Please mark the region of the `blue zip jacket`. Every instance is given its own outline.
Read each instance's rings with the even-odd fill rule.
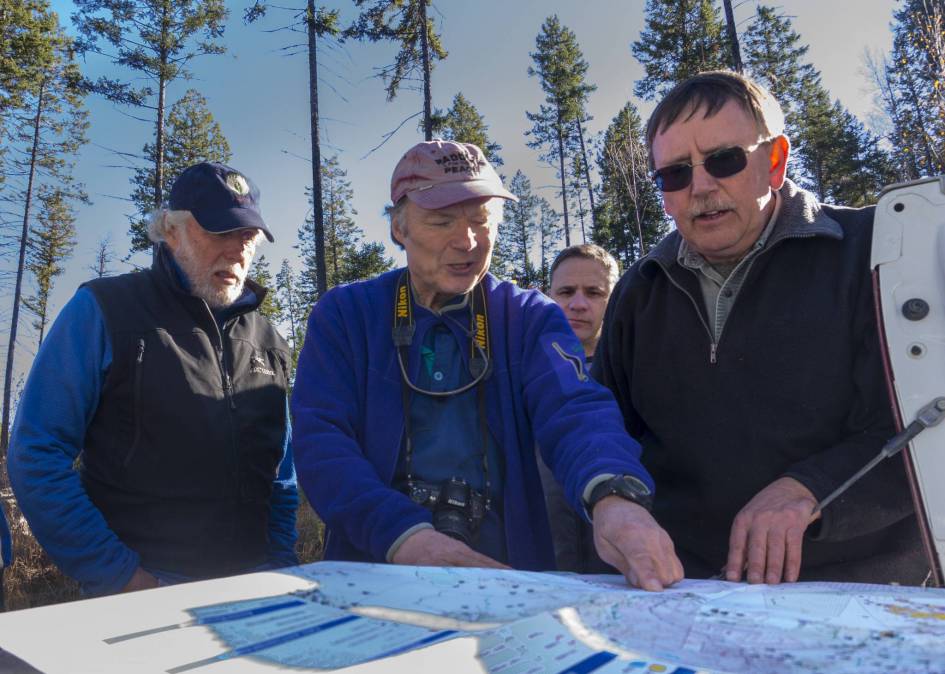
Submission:
[[[393,542],[409,529],[432,520],[430,512],[391,487],[404,432],[400,374],[391,332],[396,282],[402,270],[394,270],[375,279],[332,289],[316,304],[309,319],[307,337],[300,356],[292,402],[295,460],[304,491],[327,527],[326,558],[383,562]],[[555,562],[534,447],[537,443],[571,504],[582,511],[582,494],[592,478],[605,474],[633,474],[653,488],[652,481],[639,461],[640,446],[626,433],[621,415],[610,392],[586,376],[583,350],[558,306],[538,291],[525,291],[487,275],[483,281],[488,300],[488,324],[493,354],[485,395],[487,424],[505,457],[504,520],[510,565],[522,569],[554,569]],[[416,325],[407,365],[412,381],[418,381],[421,348],[427,331],[440,322],[450,328],[459,343],[469,343],[464,327],[415,304],[414,317]]]
[[[83,448],[85,432],[94,415],[113,353],[101,310],[90,290],[81,288],[64,307],[39,349],[25,386],[12,431],[8,459],[8,470],[18,503],[38,541],[63,572],[79,581],[85,593],[94,595],[118,592],[125,586],[140,563],[139,555],[119,540],[87,496],[73,464]],[[295,472],[289,445],[291,430],[287,428],[283,457],[274,485],[271,499],[269,560],[274,567],[298,563],[294,552],[297,497]],[[162,580],[173,582],[187,579],[166,577]]]

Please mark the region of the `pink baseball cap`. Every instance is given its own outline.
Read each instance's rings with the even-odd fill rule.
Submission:
[[[501,179],[484,155],[481,149],[474,144],[440,140],[419,143],[406,152],[396,166],[391,181],[391,200],[395,205],[404,195],[420,207],[430,209],[444,208],[466,200],[484,197],[497,197],[518,201],[517,197],[503,187]]]

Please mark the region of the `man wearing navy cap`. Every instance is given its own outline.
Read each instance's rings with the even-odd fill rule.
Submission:
[[[78,580],[87,594],[106,594],[293,564],[297,489],[289,441],[287,403],[289,348],[258,310],[267,291],[246,277],[259,240],[273,238],[259,211],[259,191],[245,175],[223,164],[201,163],[184,170],[171,189],[168,209],[157,210],[149,224],[149,237],[159,246],[151,269],[85,283],[64,307],[36,357],[13,425],[8,466],[15,495],[38,541],[64,572]]]

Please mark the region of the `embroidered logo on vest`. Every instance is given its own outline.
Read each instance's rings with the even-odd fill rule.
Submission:
[[[273,377],[275,376],[275,372],[271,369],[267,367],[265,360],[259,356],[254,354],[250,359],[251,365],[250,372],[252,373],[261,374]]]

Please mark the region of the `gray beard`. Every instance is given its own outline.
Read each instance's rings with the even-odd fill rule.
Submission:
[[[178,250],[173,256],[189,281],[191,294],[205,301],[211,309],[220,309],[231,305],[243,294],[245,279],[240,279],[237,284],[220,288],[213,283],[213,270],[200,269],[192,253],[190,241],[184,233]]]

